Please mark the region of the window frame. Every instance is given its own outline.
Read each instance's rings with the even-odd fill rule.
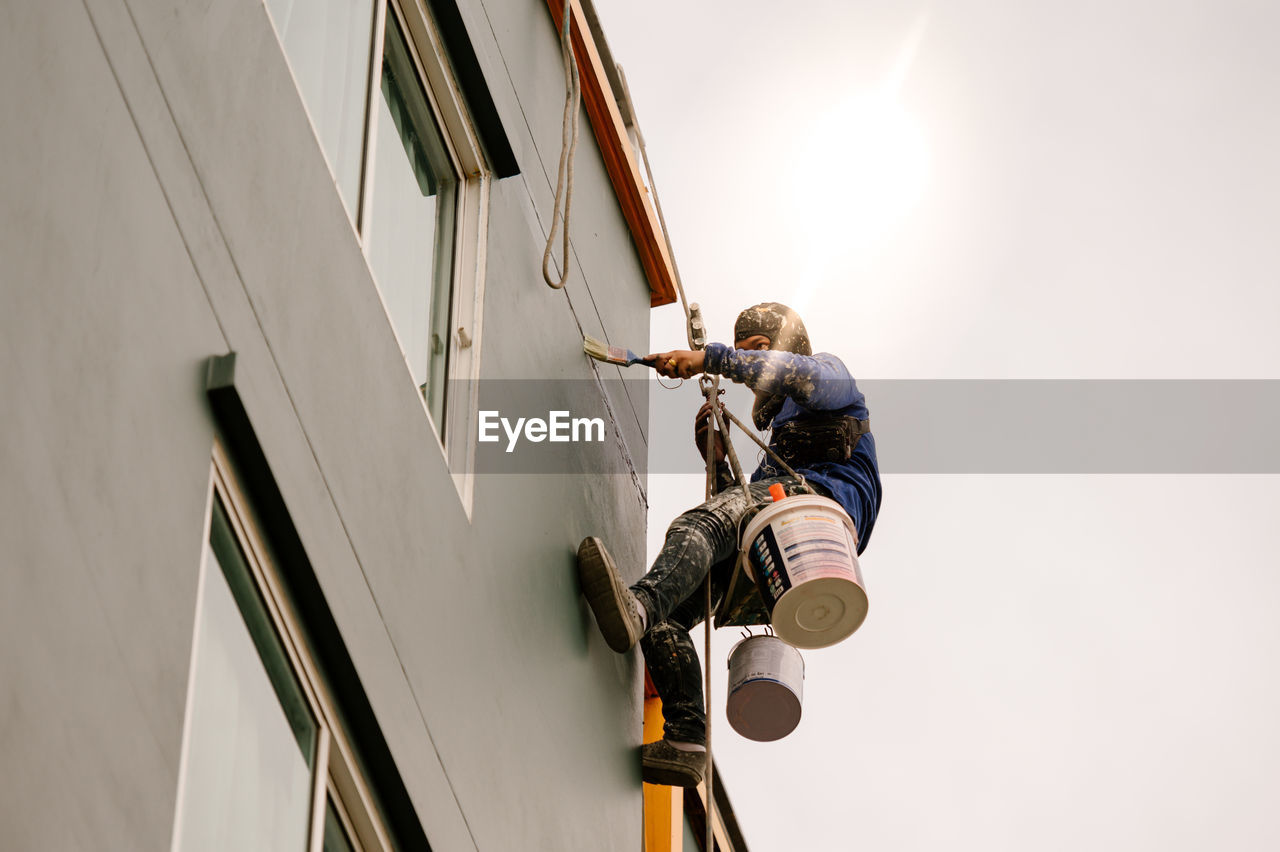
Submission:
[[[317,725],[307,830],[308,852],[322,852],[325,814],[330,795],[335,801],[343,827],[355,847],[363,852],[392,852],[396,847],[370,784],[361,770],[358,755],[344,728],[338,705],[313,653],[300,616],[291,599],[258,522],[220,441],[214,443],[206,504],[196,606],[197,616],[193,636],[182,751],[172,849],[179,852],[180,823],[186,804],[185,784],[200,631],[199,615],[208,572],[222,570],[208,545],[212,530],[215,502],[220,503],[261,602]]]
[[[410,377],[408,384],[420,401],[469,519],[472,512],[479,401],[478,396],[490,194],[494,173],[451,61],[443,33],[424,0],[373,0],[372,30],[367,65],[359,184],[354,212],[344,206]],[[378,112],[388,16],[393,16],[403,33],[422,93],[438,125],[457,179],[452,248],[443,423],[437,423],[413,376],[396,323],[379,286],[369,256],[373,193],[376,175],[377,136],[380,132]],[[342,196],[328,153],[312,119],[313,133],[324,154],[337,195]],[[290,57],[273,18],[272,27],[287,64]],[[311,110],[300,88],[298,93],[310,118]],[[435,287],[428,272],[422,286]]]
[[[362,184],[360,233],[363,247],[368,245],[369,212],[375,182],[377,134],[386,131],[376,123],[376,98],[380,98],[381,69],[389,15],[394,15],[403,35],[425,97],[437,121],[458,179],[453,249],[446,398],[444,424],[436,424],[422,399],[460,496],[470,514],[478,412],[479,353],[483,312],[488,206],[492,173],[451,66],[440,30],[422,0],[375,0],[376,53],[371,62],[365,150],[367,175]]]
[[[375,0],[375,44],[370,63],[369,90],[366,106],[365,163],[362,175],[359,232],[362,247],[367,251],[373,187],[375,183],[377,134],[386,130],[377,123],[377,98],[381,97],[381,70],[389,14],[394,16],[401,29],[425,97],[437,121],[458,179],[454,234],[444,424],[435,423],[424,398],[410,381],[430,423],[469,518],[473,502],[478,403],[479,357],[482,329],[488,211],[492,174],[458,82],[448,60],[448,52],[438,26],[422,0]],[[394,331],[395,322],[387,311]]]

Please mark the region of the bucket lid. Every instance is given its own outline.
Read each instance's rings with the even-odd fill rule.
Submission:
[[[844,640],[861,626],[868,612],[868,597],[860,582],[856,554],[850,549],[853,571],[847,576],[817,577],[794,585],[779,598],[772,608],[771,623],[778,637],[796,648],[811,649],[828,647]],[[852,542],[857,542],[857,530],[847,512],[836,501],[817,495],[796,495],[769,505],[757,514],[746,527],[740,543],[739,562],[744,573],[753,577],[748,554],[750,545],[765,527],[784,516],[799,511],[802,515],[806,510],[829,517],[838,516],[848,531]]]
[[[814,579],[791,588],[779,598],[772,612],[773,629],[781,639],[798,648],[812,649],[828,647],[842,641],[858,629],[865,619],[868,611],[868,599],[864,589],[851,579],[839,577],[827,577]]]
[[[726,713],[729,722],[735,731],[745,738],[759,742],[771,742],[784,738],[798,726],[802,712],[800,699],[786,685],[766,680],[754,680],[741,685],[729,696]]]

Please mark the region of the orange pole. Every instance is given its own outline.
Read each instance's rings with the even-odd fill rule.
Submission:
[[[683,789],[645,783],[643,788],[645,852],[681,852],[683,843]],[[643,730],[642,741],[646,743],[661,739],[663,731],[662,705],[646,669],[643,714]]]

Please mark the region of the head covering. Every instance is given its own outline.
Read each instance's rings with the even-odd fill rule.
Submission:
[[[762,334],[770,339],[771,349],[807,355],[812,354],[806,329],[798,314],[786,305],[774,302],[766,302],[747,308],[739,314],[734,327],[734,340],[739,341],[756,334]]]
[[[760,333],[770,339],[770,350],[786,351],[807,356],[813,354],[805,326],[796,312],[787,306],[777,302],[766,302],[748,308],[742,311],[735,322],[734,331],[735,342]],[[752,421],[759,430],[767,429],[781,409],[786,396],[756,391],[752,412]]]

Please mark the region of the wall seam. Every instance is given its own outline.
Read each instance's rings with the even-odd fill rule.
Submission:
[[[527,138],[535,153],[535,157],[548,189],[553,189],[553,183],[547,171],[547,165],[538,146],[537,140],[532,128],[522,100],[516,95],[514,99],[525,127]],[[514,81],[488,10],[483,0],[478,0],[478,4],[482,11],[502,63],[503,69],[512,92],[517,92]],[[593,310],[603,330],[605,324],[582,264],[579,258],[574,241],[571,235],[569,241],[572,253],[578,269],[582,275],[588,297],[591,301]],[[624,382],[623,386],[626,397],[634,418],[647,445],[647,424],[641,423],[638,410]],[[546,234],[546,230],[536,202],[525,178],[525,173],[522,169],[521,176],[525,186],[525,191],[528,196],[540,229]],[[570,301],[569,306],[581,333],[582,325],[578,318]],[[630,455],[624,453],[629,465],[631,461]],[[596,380],[600,380],[597,369],[595,374]],[[564,263],[568,263],[568,259],[564,258]],[[645,347],[650,344],[646,340]],[[633,243],[635,236],[631,236]]]

